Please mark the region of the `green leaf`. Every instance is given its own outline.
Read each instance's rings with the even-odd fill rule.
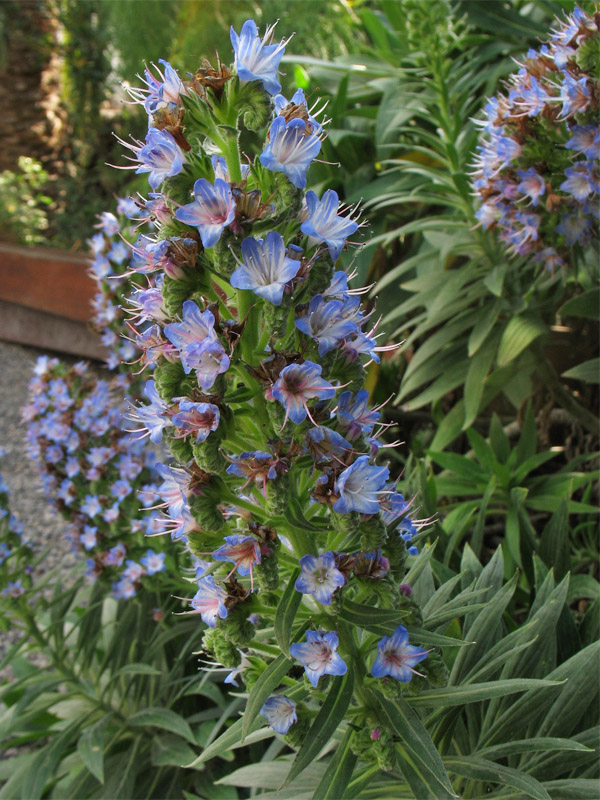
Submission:
[[[569,604],[578,599],[583,598],[595,600],[600,599],[600,583],[590,575],[584,574],[576,574],[571,576],[567,598]]]
[[[357,757],[352,751],[350,746],[354,732],[349,727],[343,740],[330,760],[324,775],[313,795],[311,800],[329,800],[333,798],[342,798],[352,776]]]
[[[240,748],[241,744],[242,727],[244,720],[243,716],[234,722],[228,729],[206,747],[198,757],[194,761],[189,764],[184,765],[186,769],[197,768],[212,758],[218,756],[223,756],[228,750]],[[247,734],[247,739],[253,733],[264,727],[264,720],[260,717],[256,717]],[[273,731],[269,727],[268,731]]]
[[[133,662],[130,664],[125,665],[118,670],[117,675],[124,675],[128,674],[139,675],[137,674],[159,676],[163,674],[160,670],[148,664],[141,662]]]
[[[348,599],[344,598],[342,609],[339,613],[341,618],[361,628],[381,635],[385,635],[396,628],[402,618],[402,612],[396,609],[382,609],[372,606],[356,603]]]
[[[475,355],[471,357],[464,388],[465,410],[465,419],[463,423],[463,429],[467,428],[472,424],[480,409],[484,391],[485,379],[493,363],[497,348],[498,340],[497,336],[493,335],[477,350]]]
[[[505,366],[511,362],[536,339],[547,333],[547,328],[542,321],[533,315],[524,314],[510,319],[502,335],[498,349],[497,362],[499,367]]]
[[[594,358],[581,363],[573,367],[562,373],[563,377],[584,381],[588,383],[599,384],[600,382],[600,358]]]
[[[468,354],[470,358],[475,355],[483,344],[498,319],[502,306],[501,300],[496,300],[483,306],[479,311],[479,317],[471,332],[468,342]]]
[[[154,766],[175,766],[179,767],[192,761],[196,754],[188,744],[181,737],[172,735],[161,735],[153,737],[151,753],[151,761]]]
[[[494,295],[499,298],[501,297],[502,293],[504,280],[506,272],[506,265],[502,265],[493,268],[491,272],[486,277],[483,282],[487,289]]]
[[[302,594],[295,587],[295,583],[300,574],[300,570],[296,569],[290,576],[289,581],[277,606],[274,622],[274,628],[276,640],[284,655],[288,656],[293,623],[295,618],[296,612],[302,600]]]
[[[512,768],[502,766],[487,760],[470,756],[461,757],[444,757],[444,764],[448,770],[457,774],[475,781],[481,781],[490,782],[513,788],[536,800],[552,800],[550,796],[541,783],[531,776]]]
[[[375,689],[371,689],[370,693],[377,708],[378,716],[387,731],[395,733],[399,740],[397,746],[400,766],[409,784],[415,787],[415,796],[422,800],[439,800],[450,797],[456,797],[440,756],[430,736],[419,717],[410,707],[405,699],[401,698],[395,703],[388,700]],[[426,796],[422,794],[424,788],[427,792]]]
[[[568,498],[563,498],[558,508],[545,526],[540,539],[539,555],[542,560],[549,568],[553,568],[556,579],[560,580],[570,569],[570,535],[568,508]]]
[[[557,780],[545,782],[544,786],[551,794],[553,800],[588,800],[591,798],[596,798],[600,796],[600,780],[596,779],[570,778],[569,779]]]
[[[174,733],[192,743],[196,745],[196,739],[187,721],[180,715],[168,708],[156,707],[149,707],[139,711],[132,716],[128,718],[128,725],[135,727],[157,727]]]
[[[458,476],[472,482],[487,481],[487,476],[479,464],[472,460],[455,453],[445,453],[428,451],[427,455],[445,469],[449,470]]]
[[[282,653],[269,664],[267,668],[260,676],[252,688],[249,695],[244,713],[241,735],[241,741],[243,742],[266,700],[278,686],[293,664],[293,660]]]
[[[111,718],[110,714],[97,723],[84,731],[80,737],[77,744],[77,750],[82,760],[86,767],[97,779],[100,783],[104,784],[104,749],[106,737],[106,728]]]
[[[561,317],[576,316],[596,320],[600,319],[600,288],[594,288],[583,293],[569,300],[558,310]]]
[[[418,695],[407,698],[407,702],[412,706],[425,706],[435,708],[441,708],[472,703],[490,699],[494,697],[501,697],[522,692],[531,689],[560,685],[560,682],[538,679],[508,679],[479,683],[467,684],[463,686],[449,686],[438,689],[425,690]]]
[[[480,757],[484,757],[488,759],[498,759],[530,752],[537,752],[559,750],[593,752],[593,748],[590,748],[572,739],[552,737],[533,737],[531,738],[508,742],[503,743],[482,749],[476,754]]]
[[[354,681],[352,667],[349,667],[345,675],[341,676],[334,676],[327,696],[313,723],[297,753],[284,785],[288,784],[313,762],[320,751],[330,739],[343,719],[353,697]]]

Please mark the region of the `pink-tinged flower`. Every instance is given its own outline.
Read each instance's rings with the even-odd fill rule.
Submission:
[[[317,243],[323,242],[328,245],[330,257],[335,261],[339,256],[346,242],[346,239],[358,229],[358,223],[352,219],[337,214],[339,207],[339,198],[336,192],[332,190],[327,190],[320,201],[312,190],[306,193],[306,201],[308,212],[308,219],[301,224],[301,231],[309,237],[309,248]]]
[[[132,144],[119,139],[120,143],[134,153],[137,158],[129,159],[139,165],[136,170],[136,174],[143,173],[148,173],[148,180],[152,189],[157,189],[164,180],[180,173],[183,168],[184,156],[174,138],[168,131],[150,127],[146,136],[145,145],[134,139]],[[119,167],[126,170],[134,167]]]
[[[407,682],[411,680],[413,673],[421,675],[413,668],[426,657],[429,651],[408,644],[408,632],[404,626],[399,625],[391,637],[383,637],[378,644],[378,654],[371,670],[372,675],[377,678],[390,676],[401,682]]]
[[[301,574],[295,583],[295,589],[304,594],[312,594],[319,603],[326,605],[330,604],[334,592],[345,583],[344,575],[336,568],[335,558],[332,552],[327,552],[319,556],[305,555],[300,560]]]
[[[229,368],[230,361],[214,330],[214,316],[209,310],[201,311],[194,301],[188,300],[183,303],[182,311],[183,317],[182,322],[168,325],[164,328],[165,335],[179,351],[182,365],[186,374],[195,371],[200,387],[204,390],[211,388],[218,374],[225,372]]]
[[[380,511],[379,493],[384,487],[389,477],[389,469],[385,467],[378,467],[369,464],[369,458],[366,454],[357,458],[355,462],[340,474],[335,483],[335,491],[341,496],[333,505],[334,510],[340,513],[348,513],[354,510],[364,514],[376,514]]]
[[[258,542],[251,536],[232,535],[224,537],[226,544],[221,546],[211,554],[214,559],[218,561],[232,562],[240,575],[244,576],[251,575],[251,584],[253,587],[253,576],[252,572],[254,564],[260,564],[261,560],[260,548]]]
[[[277,79],[277,74],[279,63],[284,53],[287,39],[277,44],[271,44],[274,29],[274,25],[267,27],[264,36],[261,41],[256,24],[253,20],[246,20],[243,25],[239,37],[232,26],[230,30],[230,36],[235,58],[234,66],[240,81],[245,82],[257,80],[262,81],[265,90],[271,94],[277,94],[281,89],[281,85]]]
[[[282,370],[272,389],[273,396],[286,410],[284,425],[289,417],[296,424],[302,423],[308,415],[312,422],[316,425],[310,414],[307,403],[308,400],[317,398],[323,400],[334,397],[336,389],[327,381],[321,377],[321,366],[310,361],[306,361],[302,364],[290,364]]]
[[[216,584],[213,576],[208,576],[198,581],[198,590],[190,602],[194,611],[187,613],[199,614],[205,624],[212,628],[216,628],[217,618],[225,619],[228,613],[225,605],[226,593],[222,587]]]
[[[126,568],[124,569],[122,574],[123,578],[134,583],[138,581],[143,576],[144,572],[142,565],[132,560],[127,560],[126,564]]]
[[[565,148],[573,150],[577,154],[585,154],[589,160],[600,159],[600,126],[596,125],[590,125],[584,126],[576,125],[571,129],[572,137],[565,145]]]
[[[517,173],[520,182],[517,188],[521,192],[531,198],[532,205],[536,206],[541,195],[545,194],[545,185],[544,180],[536,171],[532,166],[526,170],[518,170]]]
[[[344,675],[347,671],[347,665],[336,651],[339,643],[338,636],[335,632],[319,632],[308,630],[306,634],[306,643],[290,644],[290,655],[301,663],[305,668],[305,674],[315,689],[321,675],[327,674],[334,675]]]
[[[185,95],[187,92],[180,78],[169,62],[159,58],[159,63],[163,65],[163,71],[154,64],[151,65],[158,75],[158,77],[153,74],[147,66],[144,72],[144,79],[137,75],[145,86],[141,87],[128,87],[127,91],[134,101],[142,105],[150,116],[154,114],[161,108],[179,104],[181,95]]]
[[[356,332],[357,328],[355,321],[344,316],[346,309],[345,302],[335,299],[326,301],[321,294],[317,294],[310,300],[305,316],[295,318],[295,324],[298,329],[318,342],[318,352],[321,357],[337,346],[343,338]]]
[[[220,416],[219,408],[215,405],[210,403],[195,403],[182,397],[179,402],[179,412],[173,415],[172,420],[173,424],[182,431],[181,435],[196,434],[195,442],[204,442],[211,432],[216,430],[219,424]]]
[[[263,240],[250,237],[243,240],[241,246],[242,262],[231,276],[230,283],[234,288],[250,290],[277,306],[281,305],[285,285],[296,276],[301,266],[301,262],[287,257],[283,238],[278,232],[268,232]]]
[[[282,695],[271,695],[264,704],[259,713],[266,718],[268,723],[273,730],[280,734],[286,734],[292,725],[297,722],[296,706],[294,702],[288,698]]]
[[[157,472],[163,480],[163,483],[157,488],[156,493],[163,501],[164,505],[169,508],[169,513],[178,516],[187,502],[187,494],[190,478],[187,472],[181,469],[170,467],[159,462],[156,466]]]
[[[269,170],[284,173],[296,188],[304,189],[306,185],[306,173],[311,163],[320,152],[321,140],[314,134],[308,132],[306,124],[302,119],[294,118],[287,123],[283,117],[277,116],[271,125],[269,131],[269,143],[259,158],[260,163]]]
[[[580,162],[565,170],[565,175],[567,179],[559,186],[561,190],[571,195],[577,202],[584,203],[595,188],[595,183],[592,171],[592,162]]]
[[[220,178],[215,179],[214,186],[206,178],[199,178],[194,185],[194,201],[177,209],[174,217],[179,221],[197,228],[204,247],[208,249],[214,246],[220,238],[223,231],[233,220],[235,216],[235,205],[230,185]]]

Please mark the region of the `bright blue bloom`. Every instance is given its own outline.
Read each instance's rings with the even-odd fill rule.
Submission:
[[[194,611],[189,613],[199,613],[204,623],[210,627],[215,629],[218,618],[225,619],[228,613],[226,606],[225,607],[226,592],[220,585],[216,584],[213,576],[208,576],[198,581],[198,589],[191,602]]]
[[[301,663],[305,668],[305,674],[315,689],[321,675],[327,674],[339,676],[344,675],[347,671],[347,665],[336,651],[339,643],[338,636],[335,632],[318,632],[307,629],[305,643],[294,644],[290,645],[290,655]]]
[[[169,514],[177,517],[182,513],[183,509],[187,502],[186,495],[189,485],[189,476],[184,470],[157,463],[156,466],[156,471],[163,480],[163,483],[157,487],[156,492],[158,495],[169,508]]]
[[[563,81],[561,87],[560,97],[563,104],[561,112],[561,118],[565,118],[578,111],[584,111],[587,107],[590,101],[590,89],[588,85],[588,78],[584,76],[577,80],[571,76],[567,71],[563,75]]]
[[[278,66],[285,50],[285,41],[275,44],[269,44],[272,38],[274,26],[267,27],[265,34],[261,41],[256,24],[253,20],[246,20],[243,25],[239,37],[232,26],[230,30],[230,36],[235,58],[234,66],[237,74],[242,82],[258,80],[262,81],[265,90],[271,94],[277,94],[281,89],[281,85],[277,79]]]
[[[319,459],[341,458],[352,450],[352,445],[338,433],[330,428],[323,426],[319,426],[309,429],[307,437],[306,446],[307,450],[315,455]]]
[[[264,239],[245,238],[241,243],[242,263],[231,276],[230,281],[233,288],[250,290],[277,306],[281,304],[285,285],[297,275],[301,265],[300,261],[288,258],[285,253],[285,247],[283,239],[279,233],[273,232],[268,232]]]
[[[308,408],[307,400],[317,398],[323,400],[332,398],[335,394],[335,388],[327,381],[321,377],[322,367],[310,361],[306,361],[302,364],[293,363],[282,369],[278,379],[273,386],[272,393],[274,398],[283,405],[286,410],[284,425],[288,417],[296,424],[302,423],[308,414],[314,424]]]
[[[182,397],[179,402],[179,412],[173,415],[172,420],[173,424],[187,434],[191,433],[196,434],[195,442],[201,442],[205,441],[209,434],[217,429],[220,419],[220,414],[219,409],[216,405],[209,403],[196,403]]]
[[[79,538],[80,543],[83,545],[84,549],[89,551],[95,547],[97,543],[97,528],[94,526],[85,525],[83,531]]]
[[[370,673],[377,678],[390,676],[401,682],[410,682],[415,666],[427,656],[429,651],[408,644],[408,631],[400,624],[390,637],[383,637],[378,644],[378,654]]]
[[[233,220],[235,216],[235,205],[230,185],[217,177],[213,185],[203,177],[194,182],[194,201],[177,209],[174,217],[179,221],[191,226],[196,226],[204,247],[208,249],[214,246],[220,238],[223,231]]]
[[[113,585],[113,597],[118,600],[123,599],[130,599],[136,596],[136,588],[135,590],[134,582],[127,578],[123,578]]]
[[[88,494],[85,497],[84,502],[81,506],[81,511],[91,518],[92,518],[100,513],[102,509],[102,507],[97,496]]]
[[[383,488],[389,477],[389,469],[385,467],[378,467],[369,464],[369,458],[366,454],[357,458],[355,462],[340,474],[335,483],[335,491],[340,494],[340,499],[334,503],[333,509],[340,513],[348,513],[353,510],[363,514],[377,514],[380,509],[378,494]]]
[[[301,224],[301,232],[309,237],[309,247],[318,242],[325,242],[328,246],[332,260],[337,260],[346,242],[346,239],[358,229],[358,225],[354,220],[338,215],[339,201],[337,193],[332,190],[327,190],[320,201],[312,190],[306,193],[306,201],[308,212],[308,219]]]
[[[306,125],[302,119],[295,118],[286,123],[283,117],[277,116],[269,128],[269,143],[259,158],[261,164],[269,170],[277,172],[283,172],[294,186],[300,189],[304,189],[306,185],[306,173],[311,163],[319,153],[321,148],[321,140],[315,135],[307,132]]]
[[[319,603],[326,605],[330,604],[334,592],[345,583],[344,575],[337,569],[333,552],[326,552],[319,556],[305,555],[299,561],[302,572],[300,577],[295,581],[295,589],[304,594],[312,594]]]
[[[136,169],[136,173],[149,173],[148,180],[152,189],[157,189],[165,179],[178,174],[183,169],[183,155],[173,136],[165,130],[159,130],[155,128],[150,128],[146,136],[146,144],[138,149],[138,159],[140,166]]]
[[[299,330],[317,340],[319,356],[323,356],[332,349],[343,339],[356,331],[356,323],[351,319],[344,318],[342,315],[346,309],[344,301],[338,300],[325,301],[321,294],[317,294],[310,301],[306,315],[295,319],[295,325]]]
[[[282,735],[287,733],[292,725],[297,722],[296,706],[294,702],[288,698],[282,695],[271,695],[264,704],[259,713],[266,718],[268,723],[273,730]]]
[[[112,485],[110,490],[112,495],[116,498],[121,501],[125,499],[132,491],[132,487],[129,481],[123,479],[119,479]]]

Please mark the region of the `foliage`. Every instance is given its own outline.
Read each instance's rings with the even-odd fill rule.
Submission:
[[[48,219],[44,207],[51,203],[51,198],[42,193],[48,181],[48,175],[40,163],[29,157],[21,156],[18,161],[19,171],[6,170],[0,173],[0,230],[3,237],[13,238],[17,241],[29,245],[41,243],[44,239],[43,233],[48,227]]]
[[[599,688],[589,677],[597,671],[599,654],[597,622],[598,600],[578,626],[568,609],[569,577],[558,583],[538,558],[534,556],[535,584],[533,603],[517,626],[513,614],[523,614],[515,602],[516,574],[507,584],[501,549],[484,568],[466,544],[458,575],[423,553],[414,565],[413,593],[423,608],[424,629],[439,636],[451,634],[461,646],[443,646],[443,662],[450,673],[446,687],[423,689],[419,676],[412,679],[411,690],[397,705],[386,703],[386,725],[374,739],[369,728],[350,726],[339,731],[332,755],[326,748],[304,778],[285,785],[285,798],[336,797],[371,798],[452,797],[432,781],[433,763],[420,759],[426,751],[426,730],[441,756],[457,797],[566,799],[593,796],[598,789],[598,709],[593,700]],[[271,761],[272,752],[261,763],[240,769],[220,780],[223,785],[255,787],[257,798],[276,798],[291,761],[285,754]],[[401,768],[382,773],[377,765],[394,746],[406,751],[409,760]],[[236,746],[227,733],[205,750],[203,758],[221,747]],[[376,694],[371,699],[376,709],[379,700]]]
[[[560,305],[580,292],[593,290],[598,280],[593,251],[580,260],[578,273],[546,272],[523,258],[509,258],[503,247],[477,225],[468,176],[479,134],[472,120],[502,74],[511,68],[507,55],[523,53],[523,34],[532,38],[544,32],[544,25],[499,4],[457,4],[433,3],[382,3],[380,12],[364,11],[362,15],[374,45],[358,66],[343,57],[328,65],[300,58],[320,85],[325,84],[334,96],[328,158],[345,164],[344,185],[349,201],[361,195],[375,215],[379,227],[356,264],[373,279],[388,331],[405,337],[405,356],[396,356],[395,365],[403,374],[397,400],[407,412],[430,408],[438,428],[431,446],[438,451],[446,448],[494,401],[509,409],[519,408],[544,385],[553,399],[589,430],[595,431],[593,386],[571,382],[580,373],[569,371],[582,360],[590,361],[596,354],[597,310],[588,312],[591,319],[561,325]],[[321,164],[318,186],[329,186],[340,178]],[[385,380],[381,382],[381,397],[396,387]],[[585,354],[571,344],[589,342]],[[558,377],[566,370],[569,380]]]
[[[168,591],[148,592],[125,603],[105,596],[100,582],[83,588],[79,579],[68,588],[51,573],[35,590],[11,601],[2,601],[1,613],[14,629],[23,631],[22,638],[9,650],[2,665],[10,664],[16,679],[0,687],[1,710],[0,737],[8,753],[0,767],[0,780],[5,782],[0,794],[2,798],[72,797],[149,798],[181,797],[185,790],[210,799],[212,782],[222,772],[219,764],[211,764],[203,771],[181,769],[181,765],[190,762],[221,720],[234,713],[239,701],[226,699],[208,672],[199,677],[192,653],[201,641],[202,626],[193,621],[185,622],[172,617],[174,604]],[[54,581],[54,593],[48,602],[36,593]],[[46,665],[41,671],[31,659],[42,657]]]

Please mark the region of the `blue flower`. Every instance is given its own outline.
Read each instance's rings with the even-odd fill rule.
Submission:
[[[164,331],[166,336],[179,351],[182,365],[187,375],[194,369],[197,376],[200,387],[205,390],[211,388],[218,374],[225,372],[229,366],[230,360],[214,331],[214,317],[211,311],[201,311],[195,301],[187,300],[182,304],[183,322],[166,325]]]
[[[517,173],[520,182],[517,188],[521,192],[531,198],[533,207],[537,205],[540,196],[544,194],[545,190],[545,184],[544,180],[536,171],[532,166],[526,170],[518,170]]]
[[[570,194],[578,203],[584,203],[594,190],[594,180],[592,170],[593,162],[580,162],[565,170],[565,175],[568,179],[559,186],[561,190]]]
[[[212,557],[218,561],[223,561],[235,563],[235,569],[243,576],[252,575],[252,569],[255,564],[260,564],[261,560],[260,548],[258,542],[251,536],[232,535],[224,537],[226,544],[220,547],[212,553]]]
[[[340,494],[340,499],[334,503],[333,509],[340,513],[347,513],[353,510],[363,514],[377,514],[380,509],[378,494],[383,488],[389,477],[389,468],[369,465],[369,456],[362,455],[357,458],[355,462],[340,474],[335,483],[335,491]]]
[[[335,388],[327,381],[321,377],[322,366],[306,360],[303,364],[291,364],[281,370],[279,377],[273,386],[272,391],[273,397],[283,405],[286,410],[284,425],[288,417],[296,424],[302,423],[308,415],[316,426],[308,408],[307,401],[314,398],[329,399],[335,395]]]
[[[214,246],[218,241],[223,231],[233,220],[235,216],[235,205],[230,185],[220,178],[215,179],[214,187],[206,178],[199,178],[194,184],[194,201],[177,209],[174,217],[179,221],[191,226],[196,226],[201,238],[203,246],[208,249]]]
[[[332,349],[345,337],[357,331],[356,323],[351,319],[347,319],[342,315],[346,309],[344,301],[338,300],[325,301],[321,294],[317,294],[310,301],[306,315],[295,319],[295,325],[299,330],[317,340],[319,356],[323,356]]]
[[[338,215],[339,201],[337,193],[332,190],[327,190],[319,202],[316,194],[312,191],[308,191],[306,195],[306,201],[308,212],[308,219],[301,224],[301,232],[309,237],[309,247],[318,242],[324,242],[328,245],[330,257],[335,261],[339,256],[346,242],[346,239],[358,229],[358,225],[354,220]]]
[[[571,129],[572,137],[565,145],[565,148],[573,150],[576,154],[584,154],[587,158],[591,160],[600,158],[600,127],[596,125],[590,125],[584,126],[576,125]]]
[[[140,563],[144,566],[149,576],[153,575],[166,569],[165,561],[166,553],[159,553],[152,550],[148,549],[145,556],[140,559]]]
[[[251,290],[256,294],[268,300],[275,305],[281,305],[285,285],[298,273],[301,265],[300,261],[288,258],[285,254],[285,247],[283,239],[279,233],[269,231],[264,239],[256,239],[249,237],[243,240],[241,246],[242,262],[231,276],[230,281],[233,288]]]
[[[284,53],[286,41],[282,41],[278,44],[269,44],[272,38],[274,26],[268,26],[261,41],[256,24],[253,20],[246,20],[243,25],[239,37],[232,26],[230,30],[230,36],[235,58],[234,66],[238,76],[242,82],[258,80],[262,81],[265,90],[271,94],[277,94],[281,89],[281,85],[277,79],[278,66]]]
[[[322,124],[311,115],[306,100],[303,89],[298,88],[289,102],[283,95],[279,94],[273,98],[275,114],[286,117],[286,111],[294,110],[294,115],[307,120],[312,132],[319,133],[322,129]],[[294,106],[301,107],[301,110],[297,108],[293,109]],[[314,113],[320,113],[324,108]]]
[[[355,439],[362,434],[367,435],[371,433],[375,424],[381,418],[378,408],[368,408],[369,394],[367,390],[360,390],[354,397],[351,391],[345,391],[339,394],[336,416],[341,426],[347,429],[346,436],[351,440]]]
[[[196,403],[182,397],[179,402],[179,412],[173,415],[172,420],[174,425],[182,430],[186,434],[192,433],[196,434],[195,442],[201,442],[205,441],[209,434],[217,429],[220,419],[220,414],[219,409],[216,405],[209,403]]]
[[[190,602],[194,610],[192,613],[199,613],[204,623],[210,627],[215,629],[218,618],[223,619],[227,617],[228,612],[225,605],[226,593],[222,587],[216,584],[213,576],[208,576],[198,581],[198,590]]]
[[[593,224],[592,218],[580,213],[578,214],[564,214],[559,225],[556,227],[556,231],[565,236],[568,247],[586,240]]]
[[[339,643],[338,636],[335,632],[328,632],[307,630],[305,643],[294,644],[290,645],[290,655],[301,663],[305,668],[305,674],[315,689],[321,675],[327,674],[339,676],[344,675],[347,671],[347,665],[336,651]]]
[[[268,724],[279,734],[286,734],[291,726],[297,722],[296,706],[294,702],[288,698],[282,695],[273,695],[269,697],[260,710],[260,714],[267,719]]]
[[[300,559],[301,575],[295,582],[295,589],[304,594],[312,594],[319,603],[329,606],[334,591],[345,584],[344,575],[336,567],[335,557],[332,552],[326,552],[319,556],[305,555]]]
[[[405,627],[399,625],[390,637],[383,637],[378,644],[378,654],[370,673],[376,678],[390,676],[401,682],[407,682],[411,680],[413,673],[420,674],[415,672],[414,667],[427,656],[429,651],[408,644],[408,633]]]
[[[311,163],[320,151],[321,141],[316,135],[307,132],[306,123],[301,119],[295,118],[286,124],[284,117],[277,116],[269,128],[269,143],[259,158],[261,164],[269,170],[284,173],[295,187],[302,189],[306,187],[306,173]]]
[[[587,107],[590,101],[590,89],[588,85],[588,78],[584,76],[577,80],[571,76],[567,71],[563,75],[563,82],[561,87],[560,98],[563,104],[560,117],[564,119],[578,111],[584,111]]]
[[[129,430],[133,433],[145,432],[141,434],[140,439],[148,435],[154,444],[159,444],[162,440],[163,431],[165,427],[173,424],[168,415],[168,408],[158,394],[154,380],[148,380],[144,386],[144,393],[150,404],[137,407],[132,407],[130,413],[126,416],[130,419],[141,424],[142,427]]]
[[[148,173],[148,180],[152,189],[157,189],[165,179],[178,174],[183,169],[183,155],[173,136],[167,131],[150,128],[146,136],[146,144],[138,148],[130,146],[137,154],[140,165],[136,170],[136,174],[143,173]]]

